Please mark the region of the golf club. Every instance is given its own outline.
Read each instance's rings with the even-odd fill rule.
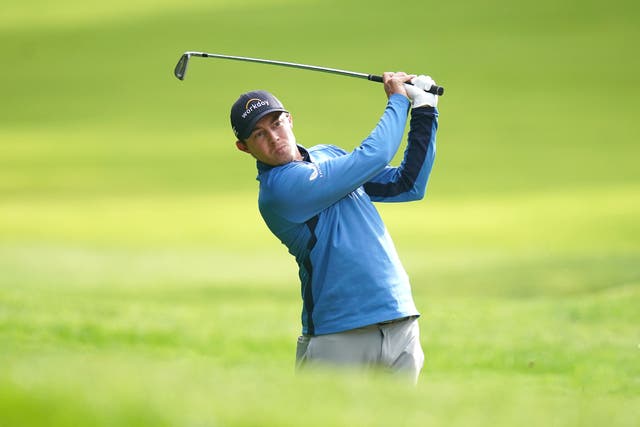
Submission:
[[[376,82],[383,82],[382,76],[330,68],[289,62],[247,57],[226,55],[192,51],[188,51],[183,54],[177,64],[174,71],[175,76],[180,80],[184,80],[189,60],[193,56],[208,58],[216,58],[252,62],[316,71],[341,75],[365,79]],[[433,85],[427,92],[440,96],[444,94],[444,87]]]

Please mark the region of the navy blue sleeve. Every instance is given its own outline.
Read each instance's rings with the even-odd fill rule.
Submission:
[[[427,182],[434,162],[436,147],[435,139],[438,124],[437,120],[438,114],[437,109],[432,107],[422,107],[411,110],[410,130],[408,136],[408,142],[401,165],[397,167],[387,167],[363,186],[372,201],[391,202],[402,202],[422,199],[426,191]]]

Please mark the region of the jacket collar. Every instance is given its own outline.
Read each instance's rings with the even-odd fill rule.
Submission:
[[[259,175],[268,171],[278,166],[271,166],[259,161],[256,161],[258,171]],[[309,153],[306,148],[300,145],[296,145],[303,159],[302,160],[306,162],[311,162],[311,159]]]

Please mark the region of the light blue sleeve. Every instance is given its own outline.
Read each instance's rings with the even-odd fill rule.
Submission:
[[[383,115],[376,126],[366,139],[357,147],[352,152],[315,163],[301,162],[293,162],[272,170],[261,184],[260,199],[261,209],[265,209],[291,222],[300,223],[308,220],[381,173],[393,158],[400,146],[404,133],[410,101],[401,94],[393,94],[389,99]]]

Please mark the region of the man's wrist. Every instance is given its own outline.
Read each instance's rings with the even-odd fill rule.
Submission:
[[[392,98],[401,99],[405,100],[408,105],[409,103],[410,105],[411,101],[409,97],[401,93],[397,92],[396,93],[392,93],[389,98],[390,101]]]

